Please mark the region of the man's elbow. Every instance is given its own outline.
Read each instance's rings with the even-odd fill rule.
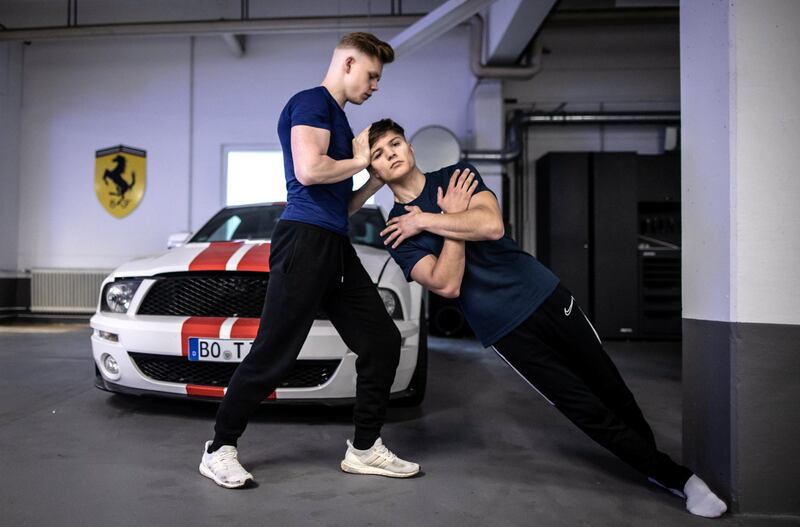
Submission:
[[[497,222],[491,222],[485,227],[484,234],[486,240],[498,240],[504,237],[505,231],[503,221]]]
[[[294,174],[295,178],[301,185],[306,186],[312,185],[317,183],[314,178],[312,167],[311,167],[304,163],[295,163],[294,166]]]
[[[436,291],[438,295],[448,299],[457,299],[460,295],[460,287],[446,287]]]
[[[308,186],[314,184],[309,175],[306,171],[295,169],[295,178],[300,184],[304,186]]]
[[[490,235],[492,240],[498,240],[504,237],[505,231],[504,225],[502,221],[500,221],[493,226],[491,230]]]

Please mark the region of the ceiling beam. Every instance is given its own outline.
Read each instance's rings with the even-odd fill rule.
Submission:
[[[113,37],[214,35],[229,34],[243,35],[248,34],[311,33],[325,32],[372,31],[376,29],[406,27],[421,19],[416,15],[381,15],[377,16],[325,17],[303,17],[268,19],[143,23],[127,24],[88,25],[72,27],[55,27],[16,29],[8,29],[0,31],[0,41],[22,41],[55,40],[78,38]]]
[[[555,4],[555,0],[499,0],[490,7],[486,22],[487,30],[486,55],[485,59],[487,64],[513,64],[517,62]]]
[[[464,22],[483,9],[492,4],[496,0],[448,0],[443,4],[397,35],[389,42],[394,49],[396,57],[407,54],[440,37],[454,27]]]

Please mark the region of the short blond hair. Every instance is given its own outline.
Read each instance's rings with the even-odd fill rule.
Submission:
[[[389,44],[379,39],[372,34],[364,32],[353,32],[344,35],[337,46],[337,48],[352,48],[377,59],[383,64],[388,64],[394,61],[394,50]]]

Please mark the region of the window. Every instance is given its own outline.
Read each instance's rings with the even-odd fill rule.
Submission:
[[[224,151],[225,175],[225,206],[267,202],[285,202],[287,197],[283,163],[283,156],[280,148],[263,146],[259,147],[225,147]],[[354,176],[353,188],[358,189],[366,182],[369,176],[365,169]],[[366,203],[374,203],[373,195]]]
[[[225,206],[240,205],[262,202],[281,202],[286,201],[286,193],[282,150],[273,148],[226,148],[225,153],[226,183]]]

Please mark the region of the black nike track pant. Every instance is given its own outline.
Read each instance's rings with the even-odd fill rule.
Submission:
[[[357,377],[354,416],[356,448],[369,448],[380,435],[400,354],[401,338],[399,331],[388,314],[375,286],[357,256],[348,238],[316,226],[299,222],[280,220],[273,233],[270,255],[270,276],[259,329],[249,354],[235,370],[217,414],[212,451],[223,445],[236,445],[252,413],[273,391],[294,365],[319,309],[323,309],[349,349],[358,355],[356,362]]]
[[[553,405],[591,438],[646,476],[671,489],[682,491],[692,472],[658,450],[652,430],[614,364],[604,350],[597,334],[567,289],[559,285],[551,296],[529,318],[493,346],[496,352],[504,359]]]

